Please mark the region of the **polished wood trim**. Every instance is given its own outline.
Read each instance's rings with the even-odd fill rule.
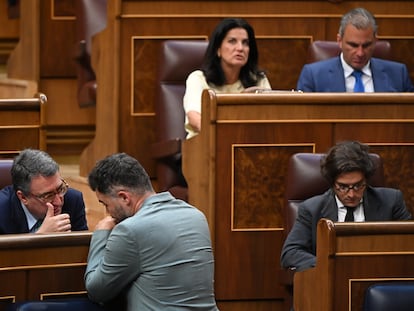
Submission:
[[[44,300],[56,298],[70,298],[74,296],[77,296],[82,295],[87,296],[87,291],[85,290],[83,291],[73,291],[55,292],[41,293],[40,296],[40,300]]]
[[[6,250],[15,249],[20,249],[46,247],[54,247],[62,245],[68,246],[75,245],[85,245],[89,246],[90,241],[92,233],[88,231],[75,231],[77,232],[61,233],[37,234],[0,235],[0,249],[8,249]]]
[[[0,296],[0,301],[14,302],[13,303],[16,301],[16,296],[14,295],[10,295],[12,296]]]
[[[87,296],[83,277],[86,269],[87,259],[92,232],[88,231],[77,231],[75,232],[40,234],[22,234],[0,235],[0,273],[3,278],[7,278],[8,282],[0,285],[0,297],[12,297],[14,301],[34,300],[66,297]],[[0,310],[4,310],[7,301],[0,303]]]

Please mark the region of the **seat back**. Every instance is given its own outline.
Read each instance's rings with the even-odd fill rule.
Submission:
[[[4,187],[12,184],[11,172],[11,168],[13,164],[13,160],[11,159],[0,159],[0,189],[4,188]]]
[[[297,215],[298,205],[303,201],[313,196],[324,193],[330,186],[327,181],[322,175],[320,169],[321,162],[325,154],[307,153],[296,153],[290,159],[287,174],[285,196],[285,229],[286,235],[289,233],[295,221]],[[374,174],[367,183],[373,186],[384,186],[384,177],[382,160],[378,154],[371,153],[370,156],[374,162],[377,168]]]
[[[310,45],[308,51],[308,58],[307,63],[310,63],[323,60],[337,56],[340,54],[341,50],[337,42],[335,41],[313,41]],[[373,57],[385,59],[391,59],[391,46],[389,41],[383,40],[378,40],[376,43],[374,52]]]
[[[375,284],[368,287],[365,294],[363,311],[409,311],[413,310],[414,306],[414,281],[407,281],[405,282],[387,282]]]
[[[178,149],[162,157],[156,157],[157,165],[156,163],[158,185],[160,191],[169,191],[178,198],[186,199],[187,195],[187,186],[181,172],[181,140],[186,138],[186,134],[184,126],[185,118],[185,114],[183,106],[183,97],[185,90],[185,83],[188,76],[191,72],[201,67],[208,42],[199,40],[167,40],[162,43],[161,52],[159,59],[159,70],[157,80],[157,96],[155,106],[156,118],[155,135],[159,147],[166,150],[171,148],[163,147],[163,143],[167,143],[173,141],[176,147],[178,144]]]

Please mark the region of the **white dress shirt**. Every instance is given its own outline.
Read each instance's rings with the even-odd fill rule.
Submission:
[[[346,92],[353,92],[355,82],[355,78],[352,74],[354,70],[354,69],[346,63],[343,57],[343,54],[341,53],[340,57],[342,65],[344,70],[344,74],[346,87]],[[370,67],[370,60],[361,70],[363,73],[362,77],[362,81],[364,86],[365,92],[374,92],[374,88],[372,74]]]
[[[354,209],[354,221],[357,222],[364,222],[365,220],[363,205],[363,202],[361,198],[360,204]],[[336,195],[335,197],[338,208],[338,222],[344,222],[347,211],[347,209],[344,205],[338,198]]]

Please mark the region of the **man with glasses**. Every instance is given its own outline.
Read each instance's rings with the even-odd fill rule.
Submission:
[[[88,230],[82,193],[74,189],[69,188],[68,183],[61,177],[58,164],[46,153],[39,150],[25,149],[14,159],[11,171],[13,185],[7,186],[0,191],[0,234],[35,233],[65,232],[72,231]]]
[[[402,192],[396,189],[371,187],[367,182],[368,178],[372,176],[375,170],[375,166],[369,155],[368,146],[355,141],[345,141],[332,147],[321,163],[321,173],[328,181],[331,186],[325,193],[306,200],[299,205],[297,219],[284,244],[281,255],[281,263],[282,267],[299,271],[314,267],[316,263],[316,235],[318,221],[322,218],[326,218],[336,222],[353,221],[360,222],[371,221],[410,220],[411,216],[405,205]]]

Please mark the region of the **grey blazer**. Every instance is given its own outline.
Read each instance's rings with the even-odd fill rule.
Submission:
[[[137,213],[116,225],[112,230],[98,230],[94,232],[91,241],[85,279],[86,288],[91,299],[97,302],[106,303],[120,294],[125,294],[127,302],[127,311],[174,310],[214,311],[218,310],[215,302],[214,291],[214,261],[209,229],[205,216],[201,211],[183,201],[176,199],[168,192],[164,192],[148,197]]]
[[[318,221],[322,218],[326,218],[334,221],[338,221],[338,210],[333,189],[331,188],[323,194],[311,198],[302,202],[299,206],[297,219],[283,246],[281,256],[281,265],[285,268],[294,268],[298,271],[307,269],[315,266],[316,260],[316,238]],[[363,197],[363,204],[365,220],[369,221],[410,220],[412,217],[406,207],[401,190],[387,188],[376,188],[368,186]]]

